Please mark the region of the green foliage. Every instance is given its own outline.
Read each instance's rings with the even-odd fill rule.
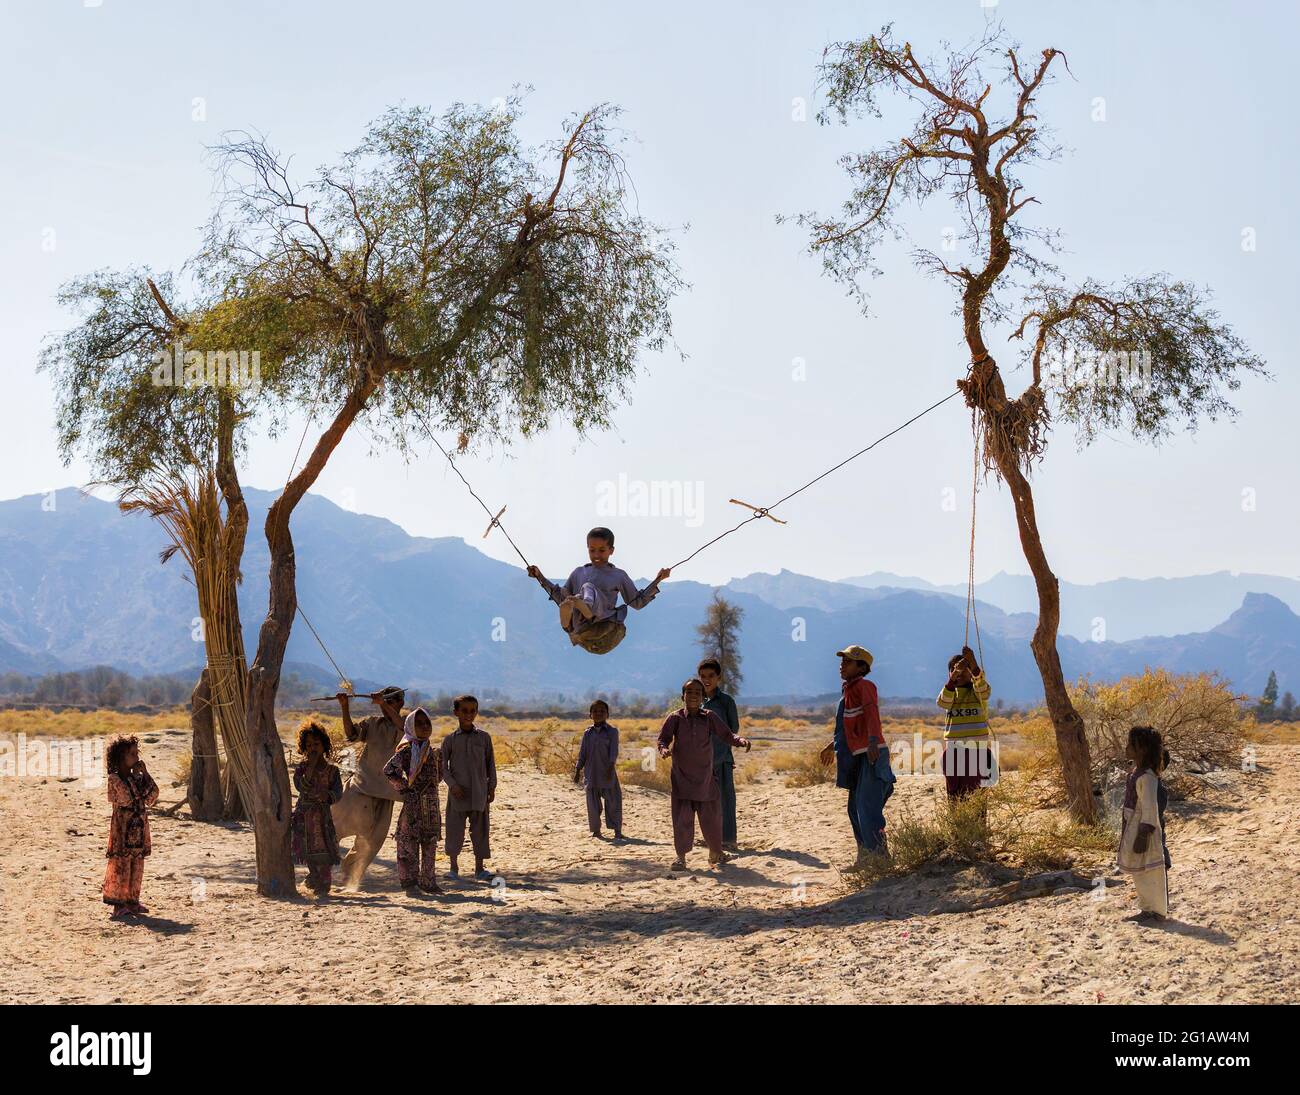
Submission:
[[[997,439],[1014,449],[1026,468],[1041,455],[1047,425],[1053,416],[1074,423],[1081,445],[1119,428],[1145,441],[1160,441],[1180,422],[1193,430],[1201,421],[1235,414],[1226,394],[1238,389],[1246,374],[1267,375],[1263,364],[1209,305],[1209,292],[1164,274],[1134,277],[1109,287],[1088,278],[1072,288],[1052,262],[1060,247],[1057,231],[1026,221],[1026,210],[1039,200],[1025,191],[1026,166],[1060,156],[1038,101],[1065,56],[1051,47],[1030,60],[993,25],[974,44],[926,59],[895,38],[890,26],[863,40],[834,43],[826,49],[819,72],[827,106],[818,114],[821,122],[880,116],[886,95],[913,108],[910,132],[867,151],[841,158],[852,188],[837,216],[802,215],[798,220],[811,234],[810,250],[822,259],[826,271],[865,303],[864,277],[880,273],[875,256],[884,241],[900,234],[899,213],[909,203],[945,196],[970,257],[959,259],[919,247],[913,252],[917,267],[947,279],[960,290],[964,333],[972,351],[982,344],[984,321],[1018,323],[1012,338],[1033,334],[1022,354],[1031,368],[1031,386],[1009,410],[1016,412]],[[1082,354],[1113,360],[1117,353],[1151,362],[1140,383],[1099,380],[1092,371],[1052,368]]]
[[[391,110],[372,125],[359,146],[300,186],[290,181],[287,164],[259,138],[241,137],[218,150],[228,192],[212,221],[198,267],[233,302],[248,339],[269,341],[281,366],[283,383],[299,404],[341,405],[366,369],[384,379],[363,412],[377,440],[407,447],[412,416],[474,439],[503,441],[534,432],[558,417],[582,431],[605,426],[634,371],[638,352],[663,348],[671,332],[667,303],[680,285],[668,242],[659,230],[626,208],[626,176],[609,123],[615,112],[603,106],[570,123],[565,139],[540,150],[524,149],[516,135],[519,105],[514,99],[499,111],[457,104],[439,116],[424,108]]]

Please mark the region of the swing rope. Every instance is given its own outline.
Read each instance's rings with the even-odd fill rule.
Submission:
[[[913,424],[962,392],[956,389],[864,447],[768,506],[758,506],[733,498],[729,502],[749,508],[752,513],[734,526],[724,531],[669,568],[674,570],[692,560],[705,550],[751,522],[766,518],[780,524],[786,524],[770,512]],[[483,535],[487,536],[494,527],[499,528],[527,569],[531,564],[500,521],[505,505],[494,514],[457,466],[453,457],[438,439],[424,413],[419,408],[411,407],[418,421],[471,495],[489,518],[489,524]],[[980,643],[978,621],[974,609],[974,564],[975,498],[978,470],[978,442],[975,448],[975,477],[972,490],[972,515],[966,627],[968,640],[971,617],[975,616],[977,643]],[[297,604],[296,610],[308,627],[319,646],[339,676],[342,689],[351,693],[354,689],[307,616]],[[293,460],[295,466],[303,443],[301,438]],[[303,440],[311,421],[310,416],[303,434]],[[982,662],[982,644],[980,644],[980,657]]]
[[[454,472],[466,487],[470,494],[489,518],[489,524],[483,535],[486,537],[493,527],[499,528],[527,569],[531,564],[500,521],[500,517],[505,511],[505,505],[494,515],[492,511],[481,498],[458,468],[454,459],[438,439],[430,426],[427,418],[421,411],[413,408],[426,433],[444,456]]]
[[[342,691],[353,692],[354,688],[351,681],[344,673],[301,608],[297,605],[297,612],[306,624],[329,661],[339,675],[339,680]]]
[[[752,514],[706,543],[670,568],[674,570],[690,561],[706,549],[749,523],[766,517],[780,521],[771,515],[771,511],[864,454],[917,421],[962,392],[958,389],[934,403],[871,443],[770,505],[762,507],[754,507],[734,499],[730,501],[754,510]]]
[[[975,592],[976,505],[979,476],[979,432],[977,420],[977,410],[972,408],[973,463],[969,552],[965,631],[963,646],[969,646],[970,624],[974,620],[980,666],[983,667],[984,659],[976,609]]]
[[[732,503],[751,509],[752,513],[733,527],[724,531],[669,568],[674,570],[692,560],[703,551],[751,522],[767,518],[781,524],[786,523],[772,515],[771,511],[877,446],[960,394],[962,390],[956,389],[869,444],[768,506],[757,507],[737,499],[730,499]],[[495,527],[500,529],[526,567],[531,565],[500,521],[500,516],[506,511],[504,506],[495,515],[460,471],[454,459],[438,439],[424,414],[417,407],[412,409],[426,433],[446,459],[452,469],[490,520],[485,536]]]

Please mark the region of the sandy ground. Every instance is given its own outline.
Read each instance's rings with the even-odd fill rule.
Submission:
[[[1160,927],[1135,925],[1132,887],[1120,877],[1102,893],[1076,890],[980,909],[1004,878],[942,865],[854,893],[838,874],[853,852],[841,791],[827,786],[792,790],[767,777],[740,787],[741,856],[720,870],[707,871],[703,849],[693,852],[691,874],[673,877],[667,798],[647,790],[625,787],[626,845],[597,841],[586,834],[582,792],[562,779],[518,767],[503,769],[494,819],[496,886],[464,880],[444,897],[405,896],[397,886],[391,836],[367,878],[366,893],[284,902],[262,900],[254,893],[249,829],[155,816],[143,898],[154,914],[132,925],[110,924],[99,896],[108,811],[102,790],[46,777],[0,777],[0,898],[3,902],[0,991],[5,1002],[664,1002],[1248,1002],[1300,1000],[1300,929],[1297,925],[1300,746],[1259,748],[1259,771],[1236,782],[1225,803],[1211,807],[1174,804],[1170,827],[1172,919]],[[151,734],[142,749],[156,777],[169,775],[188,742],[187,732]],[[888,810],[921,809],[941,790],[936,777],[904,776]],[[161,777],[163,806],[183,794]]]

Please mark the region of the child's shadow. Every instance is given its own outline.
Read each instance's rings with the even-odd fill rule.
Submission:
[[[182,923],[168,918],[149,915],[137,915],[128,922],[162,935],[181,935],[190,933],[195,926],[191,923]]]
[[[1173,919],[1166,918],[1158,921],[1140,921],[1141,926],[1158,929],[1173,934],[1201,940],[1217,945],[1226,946],[1234,942],[1234,937],[1218,930]]]

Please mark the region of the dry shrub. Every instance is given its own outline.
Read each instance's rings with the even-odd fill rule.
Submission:
[[[1234,694],[1229,684],[1214,673],[1176,674],[1164,669],[1148,669],[1139,676],[1126,677],[1112,684],[1098,684],[1084,678],[1071,689],[1071,697],[1085,724],[1091,754],[1093,786],[1104,787],[1115,779],[1114,773],[1131,767],[1125,755],[1129,730],[1132,726],[1147,725],[1156,728],[1171,756],[1171,766],[1164,780],[1175,798],[1195,793],[1210,769],[1239,766],[1244,732],[1253,721],[1242,709],[1243,697]]]
[[[824,743],[800,751],[790,750],[775,753],[764,759],[773,771],[784,776],[784,784],[789,787],[806,787],[835,782],[835,765],[822,765],[819,755]]]
[[[493,740],[494,757],[498,766],[509,766],[519,763],[524,758],[520,750],[522,739],[517,739],[494,733]]]
[[[1134,726],[1149,725],[1158,731],[1171,756],[1171,766],[1162,777],[1173,799],[1181,799],[1202,793],[1208,785],[1205,777],[1212,769],[1239,766],[1243,741],[1255,735],[1254,718],[1242,709],[1242,701],[1216,673],[1176,674],[1164,669],[1148,669],[1140,675],[1125,677],[1112,684],[1095,683],[1085,677],[1070,688],[1071,699],[1084,722],[1090,750],[1092,784],[1103,790],[1114,786],[1131,765],[1125,755],[1129,730]],[[1045,713],[1040,712],[1016,725],[1023,745],[1018,757],[1021,776],[1047,800],[1057,805],[1065,801],[1064,783],[1053,725]]]
[[[186,752],[176,760],[174,771],[174,779],[176,783],[184,785],[188,787],[190,781],[193,758],[192,752]]]
[[[581,742],[581,734],[566,733],[564,726],[559,719],[546,719],[537,734],[517,739],[511,747],[516,759],[530,761],[538,771],[545,774],[571,776],[575,768]]]
[[[671,761],[657,756],[653,757],[654,763],[647,768],[640,758],[621,760],[617,765],[620,783],[624,784],[643,787],[667,794],[671,792]]]

